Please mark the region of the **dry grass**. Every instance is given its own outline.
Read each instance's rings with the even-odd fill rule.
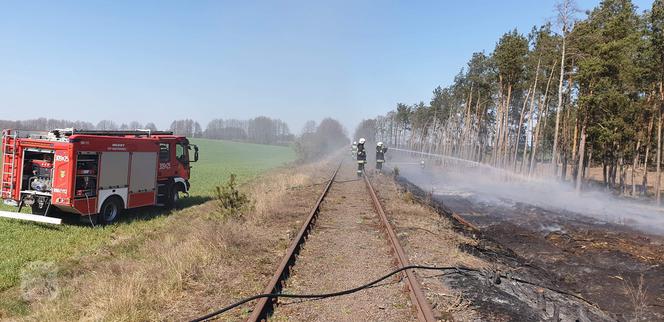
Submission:
[[[277,173],[271,174],[266,177],[256,181],[249,189],[249,195],[254,196],[253,203],[253,211],[251,213],[256,221],[264,221],[270,217],[273,209],[276,205],[283,205],[289,192],[295,187],[300,187],[312,184],[313,177],[308,173],[312,172],[312,166],[304,166],[303,173]]]
[[[633,312],[630,321],[643,321],[644,316],[648,309],[648,301],[647,288],[644,282],[643,274],[641,275],[637,282],[633,283],[624,280],[623,291],[627,296],[629,300],[633,307]]]
[[[55,297],[34,299],[31,303],[32,313],[25,320],[51,321],[74,320],[107,321],[180,320],[194,317],[230,303],[238,298],[260,292],[269,279],[273,269],[288,245],[290,232],[299,227],[298,220],[304,217],[317,195],[319,189],[288,189],[294,186],[304,186],[329,174],[329,166],[323,162],[294,169],[284,168],[267,173],[241,189],[247,191],[254,204],[253,211],[249,211],[240,219],[218,220],[209,213],[217,210],[213,201],[189,208],[169,217],[163,228],[138,236],[118,236],[115,242],[89,258],[81,258],[59,274],[56,283],[61,286]],[[240,319],[246,316],[247,306],[228,315],[232,319]]]
[[[485,263],[473,256],[461,251],[459,246],[463,244],[476,245],[477,241],[455,232],[449,219],[441,216],[432,208],[417,201],[411,192],[402,190],[393,180],[385,177],[379,177],[373,181],[380,187],[380,196],[395,227],[406,243],[414,247],[423,247],[414,251],[428,252],[441,266],[462,265],[477,268],[485,267]],[[438,247],[427,247],[427,242],[434,242]]]
[[[451,222],[446,218],[439,215],[433,208],[419,202],[410,192],[404,191],[390,178],[385,176],[379,176],[372,179],[390,220],[394,226],[411,263],[436,266],[463,266],[477,268],[484,268],[488,266],[486,262],[460,250],[460,245],[465,244],[476,245],[477,241],[455,232]],[[417,272],[421,282],[436,314],[444,320],[467,321],[474,321],[478,316],[470,304],[462,295],[443,284],[439,282],[438,273]]]

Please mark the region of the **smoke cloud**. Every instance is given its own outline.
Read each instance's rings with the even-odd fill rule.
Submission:
[[[664,235],[664,209],[640,202],[619,199],[604,191],[585,191],[578,195],[570,184],[549,180],[528,178],[486,165],[464,160],[440,156],[436,159],[443,158],[443,165],[434,167],[432,159],[425,159],[427,166],[423,169],[418,165],[421,159],[395,150],[390,165],[398,167],[401,175],[426,191],[433,191],[434,195],[462,197],[474,203],[481,203],[505,207],[513,207],[518,203],[528,204],[567,216],[583,216],[594,218],[599,224],[608,223],[626,225],[645,232]]]

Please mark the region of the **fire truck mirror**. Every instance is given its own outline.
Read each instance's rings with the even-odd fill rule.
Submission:
[[[197,145],[192,145],[194,149],[194,157],[193,161],[190,162],[197,162],[199,158],[199,149]]]

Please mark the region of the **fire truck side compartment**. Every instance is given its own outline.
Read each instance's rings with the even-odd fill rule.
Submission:
[[[127,208],[129,172],[129,152],[103,152],[101,158],[101,167],[99,183],[99,188],[97,212],[99,212],[104,201],[110,196],[117,195],[122,199],[124,208]]]
[[[157,177],[157,152],[134,152],[131,156],[131,173],[129,185],[129,199],[128,204],[130,208],[155,204]]]

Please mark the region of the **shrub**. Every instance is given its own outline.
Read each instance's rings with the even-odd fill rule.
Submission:
[[[216,200],[218,204],[219,212],[223,219],[231,217],[236,218],[242,216],[242,212],[248,208],[250,202],[247,195],[237,189],[236,178],[236,174],[231,174],[229,179],[225,186],[216,186]]]

